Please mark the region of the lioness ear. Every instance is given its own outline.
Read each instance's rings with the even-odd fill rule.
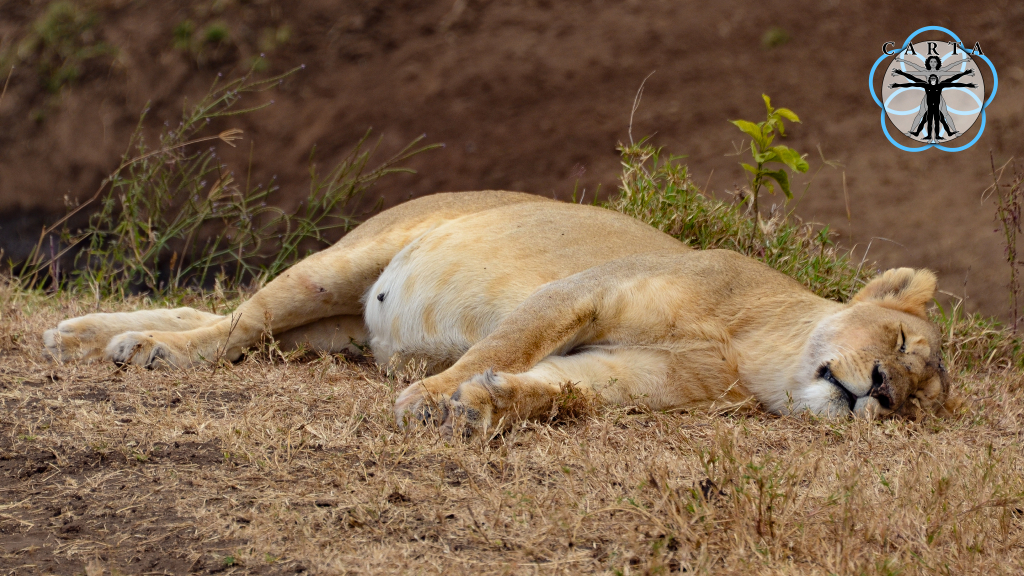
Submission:
[[[890,269],[873,279],[853,297],[852,302],[870,302],[880,306],[901,311],[921,317],[926,318],[925,308],[928,302],[933,298],[936,287],[936,276],[929,270],[917,270],[909,268]]]

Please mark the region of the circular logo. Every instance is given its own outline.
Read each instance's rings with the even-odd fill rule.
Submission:
[[[934,144],[952,141],[967,132],[983,112],[985,100],[984,80],[970,54],[957,44],[935,41],[913,43],[895,55],[890,62],[883,81],[882,102],[887,118],[901,133],[917,141]]]

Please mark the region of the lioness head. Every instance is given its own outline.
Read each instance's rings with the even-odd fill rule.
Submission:
[[[836,415],[847,413],[875,417],[895,414],[917,419],[926,414],[947,414],[945,404],[949,392],[950,380],[941,358],[941,337],[938,328],[927,319],[925,308],[934,295],[936,278],[930,271],[901,268],[888,271],[875,278],[856,294],[847,308],[824,319],[812,333],[801,367],[803,385],[798,404],[819,413]]]

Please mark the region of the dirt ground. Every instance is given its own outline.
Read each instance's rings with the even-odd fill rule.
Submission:
[[[82,2],[97,18],[81,42],[104,42],[117,48],[117,55],[85,61],[78,80],[53,94],[41,87],[40,73],[31,65],[16,66],[0,110],[0,244],[9,256],[24,254],[42,224],[62,212],[66,198],[84,200],[117,163],[142,108],[151,103],[146,127],[153,136],[165,122],[176,122],[183,104],[202,95],[218,75],[239,75],[263,52],[270,74],[304,64],[306,68],[267,96],[274,106],[230,123],[245,129],[248,142],[223,154],[241,171],[252,153],[252,177],[265,181],[276,175],[286,194],[301,196],[308,183],[308,157],[315,145],[319,163],[339,159],[369,126],[382,138],[383,152],[393,151],[420,134],[446,147],[413,159],[418,174],[392,178],[374,190],[391,202],[441,190],[512,189],[569,199],[576,182],[589,195],[614,190],[619,167],[615,144],[627,139],[631,105],[642,80],[652,72],[632,127],[633,137],[651,135],[671,152],[688,155],[695,180],[722,194],[743,183],[743,173],[731,153],[742,138],[727,119],[758,119],[763,91],[802,116],[786,143],[810,154],[812,173],[821,165],[816,147],[846,168],[821,171],[795,209],[801,217],[831,224],[846,244],[886,265],[928,266],[939,273],[942,289],[968,297],[967,309],[1005,316],[1007,270],[991,207],[980,195],[988,184],[989,152],[1000,162],[1024,152],[1019,133],[1024,122],[1024,5],[1008,0],[970,5],[945,0],[928,5],[877,1],[749,3],[736,0],[715,3],[590,0],[586,2],[452,0],[403,2],[351,1],[210,0],[178,2],[97,0]],[[884,139],[867,85],[868,72],[886,40],[899,42],[925,24],[950,27],[969,45],[979,41],[1000,72],[1000,92],[989,110],[985,135],[972,149],[959,153],[901,153]],[[17,45],[48,5],[44,0],[0,0],[0,52]],[[187,20],[198,30],[223,23],[227,38],[201,49],[175,48],[175,29]]]
[[[752,407],[721,413],[655,413],[635,408],[598,408],[566,400],[548,421],[526,423],[490,440],[445,439],[432,426],[404,432],[393,425],[392,403],[414,375],[386,375],[366,361],[332,356],[293,359],[267,349],[235,365],[179,371],[120,370],[109,364],[55,364],[43,358],[40,333],[63,318],[95,310],[116,311],[141,307],[141,299],[116,304],[20,294],[0,288],[0,574],[390,574],[403,573],[556,574],[1019,574],[1024,568],[1024,477],[1021,473],[1024,387],[1020,372],[1005,372],[994,366],[965,374],[961,349],[951,345],[947,358],[961,403],[951,418],[918,422],[778,418]],[[204,307],[199,297],[181,304]]]

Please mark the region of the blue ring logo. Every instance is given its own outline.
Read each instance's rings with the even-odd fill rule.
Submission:
[[[880,120],[882,129],[886,137],[895,147],[908,152],[920,152],[934,147],[946,152],[956,152],[968,149],[978,141],[984,132],[986,121],[986,109],[996,94],[998,87],[998,76],[994,65],[984,54],[978,53],[970,54],[974,58],[978,58],[984,61],[991,71],[993,81],[992,92],[983,104],[975,96],[979,109],[966,112],[954,111],[958,113],[973,113],[980,110],[981,120],[979,131],[969,143],[958,147],[951,147],[935,143],[930,143],[917,147],[910,147],[899,143],[891,136],[886,122],[887,116],[886,105],[893,99],[892,94],[884,104],[876,93],[874,86],[875,71],[884,60],[907,49],[917,35],[929,31],[939,31],[949,35],[958,45],[963,46],[962,41],[951,31],[946,28],[937,26],[927,26],[919,29],[910,35],[905,41],[900,49],[892,54],[884,54],[876,60],[870,71],[869,80],[869,89],[875,102],[881,109]],[[910,111],[889,111],[894,114],[905,115],[918,112],[916,108]]]

